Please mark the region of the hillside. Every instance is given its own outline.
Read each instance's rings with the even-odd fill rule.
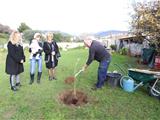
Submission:
[[[108,36],[108,35],[112,34],[116,34],[127,33],[127,31],[114,30],[111,30],[107,31],[103,31],[95,33],[95,36],[100,37]]]

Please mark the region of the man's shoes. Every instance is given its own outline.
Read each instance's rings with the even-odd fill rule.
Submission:
[[[96,87],[92,87],[91,90],[96,91],[98,89]]]
[[[98,88],[97,89],[96,84],[94,84],[92,88],[91,86],[91,90],[92,90],[96,91]]]
[[[94,86],[90,89],[94,91],[102,89],[102,86],[101,88],[97,88],[95,84]]]

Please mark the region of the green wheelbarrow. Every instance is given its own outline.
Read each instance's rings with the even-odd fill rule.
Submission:
[[[152,71],[148,70],[134,69],[128,69],[128,76],[134,80],[136,85],[135,89],[136,87],[136,89],[140,86],[142,86],[147,84],[148,86],[149,94],[156,97],[160,97],[160,72]]]

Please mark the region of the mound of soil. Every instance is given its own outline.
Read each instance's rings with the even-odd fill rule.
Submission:
[[[73,76],[70,76],[66,78],[65,81],[66,84],[71,84],[77,79]]]
[[[88,99],[86,94],[80,91],[76,91],[76,95],[74,95],[74,91],[72,90],[68,91],[66,91],[60,94],[59,98],[61,102],[62,101],[64,104],[71,106],[80,106],[85,104],[88,103]]]

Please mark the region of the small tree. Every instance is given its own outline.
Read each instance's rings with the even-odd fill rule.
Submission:
[[[61,42],[63,39],[63,37],[61,33],[54,33],[54,38],[53,39],[57,42]]]
[[[67,34],[64,34],[60,32],[56,32],[58,33],[54,33],[54,40],[58,42],[70,42],[71,40],[71,36]]]
[[[116,51],[117,47],[117,46],[113,44],[111,45],[110,46],[111,49]]]
[[[158,0],[152,0],[154,1],[146,2],[140,3],[142,2],[137,3],[133,6],[134,8],[134,14],[132,16],[131,28],[131,32],[142,40],[143,39],[142,36],[146,36],[146,40],[148,40],[151,46],[152,44],[156,49],[157,52],[160,56],[160,1]]]
[[[19,27],[20,28],[17,28],[19,32],[23,32],[27,30],[31,30],[31,28],[24,23],[21,23]]]
[[[30,43],[33,38],[35,33],[37,32],[41,33],[41,31],[35,30],[26,30],[23,32],[23,36],[25,41]]]

